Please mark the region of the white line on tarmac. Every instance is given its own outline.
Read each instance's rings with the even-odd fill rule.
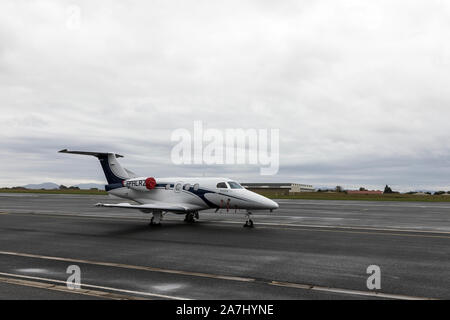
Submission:
[[[362,230],[377,231],[385,231],[392,232],[390,231],[402,232],[421,233],[444,234],[450,234],[450,232],[444,231],[419,230],[411,229],[386,228],[378,228],[362,226],[361,227],[357,226],[344,226],[322,225],[296,224],[284,223],[259,222],[254,223],[258,225],[280,226],[299,227],[317,228],[336,229]],[[207,222],[223,223],[238,224],[242,224],[242,222],[232,221],[225,221],[209,221]]]
[[[450,234],[450,231],[425,230],[398,228],[385,228],[365,226],[366,225],[359,226],[355,225],[351,226],[327,225],[300,224],[294,223],[260,222],[256,221],[256,225],[299,227],[316,228],[333,229],[356,230],[379,231],[391,232],[418,233],[441,234],[446,235]],[[18,212],[18,214],[31,214],[35,216],[52,216],[56,217],[101,220],[109,219],[124,220],[147,221],[146,217],[137,217],[114,215],[104,215],[94,214],[90,215],[69,213],[65,214],[55,213],[42,213]],[[203,220],[201,222],[221,224],[219,223],[228,224],[242,224],[242,221],[218,220]],[[181,220],[167,218],[162,221],[181,222]],[[258,215],[253,214],[257,219]]]
[[[112,267],[116,267],[128,269],[141,270],[155,272],[165,273],[176,274],[199,277],[212,278],[217,279],[237,281],[246,282],[251,282],[255,280],[251,278],[238,277],[197,272],[176,270],[159,268],[154,267],[140,266],[126,264],[107,262],[103,262],[80,259],[66,258],[23,253],[16,252],[0,251],[0,255],[6,255],[26,257],[33,258],[58,261],[73,262],[80,263],[103,266]]]
[[[374,207],[393,207],[416,208],[443,208],[450,209],[450,206],[442,205],[438,205],[439,202],[432,202],[437,204],[435,205],[426,205],[422,202],[418,202],[412,201],[413,202],[404,201],[400,204],[393,204],[389,201],[374,201],[380,203],[380,204],[371,203],[371,201],[362,200],[358,204],[353,202],[359,200],[322,200],[325,201],[334,201],[329,203],[325,202],[312,202],[316,200],[309,202],[306,198],[305,201],[299,201],[284,199],[285,201],[282,199],[272,199],[275,201],[285,204],[302,204],[306,205],[331,206],[351,206]]]
[[[153,293],[138,291],[128,290],[109,287],[93,285],[89,284],[83,284],[82,282],[81,287],[91,288],[116,292],[126,293],[130,294],[161,298],[167,299],[182,300],[189,300],[189,299],[181,297],[164,295]],[[6,273],[0,272],[0,275],[25,279],[45,281],[49,282],[66,284],[68,282],[64,281],[55,279],[44,278],[40,277],[28,276],[17,274]]]
[[[272,285],[286,287],[296,288],[310,290],[327,292],[340,293],[354,295],[368,296],[384,298],[404,300],[435,300],[437,299],[411,296],[385,293],[373,291],[365,291],[346,289],[316,286],[285,282],[272,281],[270,284]]]
[[[430,300],[434,298],[421,297],[393,294],[378,292],[326,287],[305,284],[286,282],[271,280],[258,280],[250,278],[235,277],[201,273],[181,271],[182,270],[168,270],[164,269],[140,266],[103,262],[65,258],[45,256],[24,253],[0,251],[0,254],[53,260],[76,262],[87,264],[107,266],[157,272],[168,272],[177,274],[228,280],[251,283],[260,283],[277,286],[301,289],[329,292],[344,294],[370,296],[394,299],[423,300]],[[127,290],[113,288],[82,284],[82,286],[134,294],[141,294],[145,295],[171,299],[187,299],[185,298],[177,297]],[[65,281],[48,279],[28,276],[9,274],[0,272],[1,275],[19,276],[25,278],[42,280],[47,281],[53,281],[61,283],[66,283]]]

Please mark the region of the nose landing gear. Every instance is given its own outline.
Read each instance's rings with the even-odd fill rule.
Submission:
[[[252,213],[251,212],[247,212],[246,215],[247,220],[246,221],[244,225],[243,226],[243,227],[252,228],[254,227],[253,221],[250,218],[250,217]]]

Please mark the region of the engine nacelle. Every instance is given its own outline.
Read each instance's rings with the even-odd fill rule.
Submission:
[[[149,191],[155,188],[156,184],[156,180],[152,177],[141,177],[143,178],[138,178],[128,179],[123,181],[123,186],[133,190],[140,191]]]

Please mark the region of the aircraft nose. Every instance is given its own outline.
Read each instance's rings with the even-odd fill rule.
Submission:
[[[262,202],[264,208],[266,209],[275,210],[273,209],[278,209],[279,207],[278,203],[270,199],[264,197],[264,200]]]
[[[248,197],[251,201],[252,203],[250,207],[254,209],[265,210],[269,209],[270,210],[278,209],[279,207],[278,203],[262,195],[246,190]]]
[[[276,209],[280,208],[279,207],[279,204],[276,202],[272,200],[268,199],[270,201],[269,203],[269,207],[271,210]]]

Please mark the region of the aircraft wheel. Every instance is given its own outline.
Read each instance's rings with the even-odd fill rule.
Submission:
[[[244,225],[244,227],[251,228],[255,227],[254,226],[253,222],[250,218],[249,221],[248,219]]]
[[[185,218],[184,221],[188,223],[194,223],[195,221],[194,214],[190,213],[188,213]]]
[[[157,223],[154,222],[154,217],[152,217],[149,224],[150,227],[157,226],[161,226],[161,222]]]

